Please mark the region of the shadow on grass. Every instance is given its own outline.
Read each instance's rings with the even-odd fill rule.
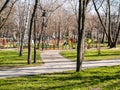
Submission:
[[[112,90],[120,90],[119,85],[120,85],[120,81],[117,81],[117,82],[107,85],[103,88],[107,89]],[[117,88],[118,88],[119,89],[117,89]]]
[[[90,51],[86,51],[85,54],[86,59],[87,58],[91,58],[98,59],[95,57],[101,57],[102,60],[102,56],[104,59],[104,57],[108,58],[106,57],[111,57],[112,58],[114,56],[118,56],[116,57],[120,56],[120,51],[118,50],[107,50],[109,51],[105,50],[101,51],[101,53],[102,54],[98,55],[98,52],[94,50],[92,51],[91,49]],[[77,55],[75,51],[65,51],[61,52],[61,54],[62,55],[67,58],[70,59],[75,59],[75,58]]]
[[[4,87],[7,85],[9,87],[14,85],[15,86],[17,85],[17,87],[11,87],[10,89],[15,90],[15,88],[17,88],[17,90],[23,89],[22,90],[26,89],[24,90],[71,90],[77,88],[79,88],[75,90],[82,90],[80,89],[86,90],[86,87],[89,90],[93,90],[89,88],[91,88],[100,87],[105,88],[117,86],[115,87],[119,86],[114,83],[110,83],[110,84],[107,82],[111,82],[113,80],[119,80],[119,82],[117,84],[120,82],[120,72],[119,68],[115,68],[120,66],[115,66],[117,67],[110,67],[112,68],[104,67],[101,69],[97,68],[95,69],[91,69],[85,70],[79,73],[77,73],[73,71],[65,72],[61,73],[45,74],[41,75],[29,76],[15,78],[1,79],[0,82],[1,82],[0,84],[3,88]]]
[[[103,54],[97,55],[99,54],[89,55],[85,55],[85,57],[90,57],[103,56],[116,56],[120,55],[120,54],[116,53],[112,54],[114,53],[110,54],[109,53],[107,54]]]
[[[27,51],[23,52],[23,56],[19,56],[19,55],[18,51],[0,51],[0,70],[2,70],[6,68],[7,69],[15,67],[24,66],[28,66],[27,61],[27,52],[25,52]],[[37,64],[39,63],[40,64],[39,62],[43,62],[41,61],[40,60],[40,58],[39,54],[41,53],[37,52],[37,59],[38,63]]]

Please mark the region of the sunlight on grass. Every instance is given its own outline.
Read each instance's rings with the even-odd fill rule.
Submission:
[[[18,51],[14,51],[10,50],[12,51],[6,51],[8,50],[4,51],[0,50],[0,69],[4,69],[6,67],[11,68],[9,67],[14,67],[27,66],[31,66],[34,64],[28,65],[27,62],[27,51],[25,51],[23,52],[23,56],[21,57],[19,56]],[[40,53],[41,52],[37,51],[37,64],[36,65],[41,63],[40,57]]]
[[[103,49],[102,48],[101,53],[99,56],[97,50],[87,50],[85,53],[85,60],[102,60],[115,59],[120,59],[120,49]],[[74,61],[76,60],[76,55],[77,55],[75,50],[70,50],[66,51],[62,51],[60,54],[66,58],[67,58]]]
[[[110,67],[105,67],[90,69],[83,70],[83,71],[79,73],[72,71],[71,71],[60,73],[47,74],[31,76],[27,76],[15,78],[0,79],[0,90],[118,90],[120,89],[119,85],[120,81],[120,66],[114,66]]]

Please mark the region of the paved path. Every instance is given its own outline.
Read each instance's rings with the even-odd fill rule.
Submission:
[[[48,51],[44,51],[41,55],[42,59],[44,62],[44,64],[40,66],[32,67],[16,68],[11,69],[7,70],[0,70],[0,78],[14,77],[21,76],[29,75],[42,74],[47,73],[60,72],[68,70],[75,70],[76,68],[76,62],[72,62],[64,58],[60,55],[59,54],[60,51],[56,50],[50,50]],[[120,65],[120,60],[104,60],[102,61],[89,61],[83,62],[83,68],[91,68],[101,66],[107,66]]]

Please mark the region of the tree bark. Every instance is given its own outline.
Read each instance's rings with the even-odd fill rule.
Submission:
[[[92,0],[93,2],[94,7],[99,19],[101,24],[103,27],[103,29],[108,39],[108,37],[109,37],[105,26],[100,15],[98,11],[94,0]]]
[[[36,20],[37,18],[35,16],[34,21],[34,63],[36,63]]]
[[[110,0],[107,0],[108,10],[108,46],[110,46],[111,48],[112,44],[111,31],[111,17],[110,8],[111,10],[110,5]]]
[[[81,31],[81,16],[82,10],[81,12],[82,8],[82,4],[81,0],[79,0],[79,4],[78,17],[78,37],[77,50],[77,62],[76,71],[79,72],[80,70],[80,65],[81,61],[80,60],[80,56],[81,44],[81,40],[82,40],[80,36],[81,34],[80,29]]]
[[[23,52],[23,45],[24,41],[25,29],[24,29],[22,33],[21,38],[20,49],[19,56],[22,56]]]
[[[107,13],[107,9],[106,7],[105,18],[105,22],[104,20],[105,24],[104,22],[106,28],[107,24],[107,17],[108,17]],[[105,31],[103,29],[103,35],[101,43],[104,43],[105,41]]]
[[[83,45],[84,41],[83,39],[84,35],[84,28],[85,24],[84,26],[85,22],[85,17],[86,5],[87,7],[86,2],[88,1],[84,0],[81,0],[83,1],[79,0],[79,9],[78,22],[78,39],[77,52],[77,61],[76,72],[77,72],[81,71],[82,67],[82,62],[84,58],[84,43]]]
[[[109,46],[109,48],[113,48],[116,47],[117,41],[119,36],[119,32],[120,32],[120,30],[119,30],[119,24],[118,24],[118,30],[116,31],[116,34],[112,36],[111,34],[111,10],[110,10],[111,8],[110,8],[111,6],[110,6],[110,0],[107,0],[107,7],[108,7],[108,29],[106,29],[106,27],[107,25],[103,24],[103,22],[101,18],[95,3],[94,0],[92,0],[93,1],[93,4],[96,12],[97,12],[98,18],[99,18],[100,22],[104,30],[104,31],[107,37],[108,40],[108,46]],[[118,16],[119,16],[120,13],[120,8],[118,12],[119,13]],[[115,39],[113,39],[114,37]],[[114,22],[115,23],[115,22]],[[119,23],[119,22],[118,23]],[[107,32],[108,31],[108,32]]]
[[[60,36],[60,21],[58,24],[58,34],[57,38],[58,36],[57,45],[59,49]]]
[[[26,16],[25,18],[24,26],[21,27],[25,27],[22,29],[23,31],[22,31],[22,34],[20,38],[21,38],[21,43],[20,43],[20,52],[19,52],[19,56],[22,56],[23,53],[23,47],[24,45],[23,44],[24,44],[24,37],[25,37],[25,33],[27,30],[28,29],[28,22],[29,22],[29,13],[31,12],[29,11],[30,6],[28,6],[27,11],[24,9],[24,11],[26,11],[26,12],[24,12]],[[29,5],[30,2],[28,2],[28,5]],[[20,25],[21,23],[19,22]],[[19,28],[19,30],[21,29]],[[26,3],[26,1],[25,2]],[[25,8],[25,7],[24,8]],[[24,17],[24,16],[23,16]]]
[[[32,55],[31,47],[32,35],[32,29],[33,21],[37,7],[38,1],[39,0],[35,0],[35,3],[32,15],[30,22],[29,37],[28,38],[28,64],[31,64],[31,60],[32,58],[31,53]]]
[[[111,48],[114,47],[116,48],[117,43],[119,35],[120,35],[120,22],[119,22],[117,34],[116,33],[115,41],[112,43]]]
[[[119,9],[118,13],[117,22],[117,26],[118,26],[115,39],[114,43],[117,44],[118,38],[120,34],[120,20],[119,22],[120,18],[120,5],[119,3],[119,7],[118,11]],[[115,45],[114,45],[115,47],[117,46]]]

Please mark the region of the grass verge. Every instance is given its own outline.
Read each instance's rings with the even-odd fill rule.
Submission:
[[[85,53],[85,60],[103,60],[116,59],[120,59],[120,49],[101,49],[101,53],[102,54],[98,55],[98,51],[96,50],[87,50]],[[75,50],[70,50],[66,51],[62,51],[60,54],[66,58],[70,59],[71,60],[76,61],[76,57],[77,55]]]
[[[26,76],[14,78],[0,79],[0,90],[120,90],[119,83],[120,85],[120,66],[113,66],[109,67],[103,67],[91,69],[87,69],[83,71],[78,73],[78,72],[71,71],[60,73],[47,74],[41,75],[30,76]]]
[[[37,51],[37,64],[33,64],[29,65],[27,63],[27,51],[25,51],[23,52],[23,56],[20,57],[19,54],[19,52],[14,50],[3,50],[5,51],[1,50],[0,51],[0,70],[3,69],[11,68],[18,67],[28,66],[32,66],[41,64],[42,60],[41,62],[40,55],[40,51]]]

